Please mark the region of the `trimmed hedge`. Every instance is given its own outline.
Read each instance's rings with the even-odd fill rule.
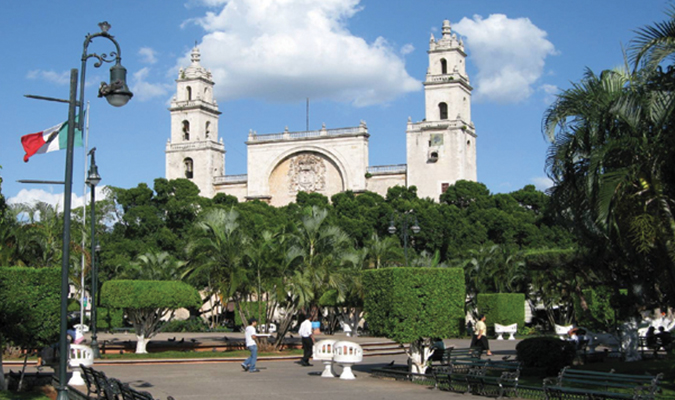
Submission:
[[[101,305],[121,309],[156,309],[160,308],[173,310],[185,307],[186,308],[192,307],[197,308],[201,306],[201,298],[197,290],[191,286],[185,283],[177,281],[156,281],[134,280],[112,280],[104,283],[101,289]]]
[[[96,307],[97,321],[97,330],[111,331],[115,328],[121,328],[125,326],[124,321],[124,313],[122,309],[116,308]]]
[[[521,293],[485,293],[477,295],[477,305],[480,314],[485,314],[487,324],[492,327],[497,323],[503,325],[509,325],[517,323],[519,328],[525,327],[525,296]]]
[[[11,267],[9,268],[0,268],[0,334],[16,345],[26,348],[39,348],[57,342],[59,338],[60,320],[61,268],[33,268]]]
[[[458,337],[463,333],[464,325],[465,283],[463,270],[459,268],[387,268],[366,271],[363,273],[364,301],[365,318],[368,324],[371,334],[384,336],[401,343],[409,343],[421,338],[432,337]]]

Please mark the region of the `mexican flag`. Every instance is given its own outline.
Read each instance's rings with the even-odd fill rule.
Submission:
[[[68,123],[64,122],[55,126],[40,132],[35,133],[22,136],[21,142],[26,153],[24,157],[24,162],[28,162],[29,158],[35,154],[40,154],[65,149],[67,144]],[[80,130],[76,128],[74,146],[77,147],[82,147],[82,134]]]

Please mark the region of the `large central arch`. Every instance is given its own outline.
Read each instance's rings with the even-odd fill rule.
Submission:
[[[271,198],[271,205],[281,205],[295,200],[298,191],[317,192],[329,197],[336,193],[346,190],[349,184],[348,174],[343,162],[336,154],[322,147],[305,145],[292,148],[280,154],[269,164],[265,173],[268,194]]]

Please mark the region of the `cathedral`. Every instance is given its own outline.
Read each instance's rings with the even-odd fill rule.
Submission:
[[[225,147],[218,134],[219,109],[213,94],[214,81],[210,72],[200,65],[200,52],[196,46],[191,52],[191,65],[179,71],[176,92],[170,104],[171,135],[166,145],[166,179],[187,178],[199,186],[201,196],[210,197],[223,193],[237,197],[239,201],[260,200],[277,207],[295,201],[298,191],[321,193],[329,198],[336,193],[349,190],[355,193],[370,191],[385,195],[389,186],[417,186],[418,197],[438,200],[447,187],[458,180],[476,181],[476,131],[471,119],[471,86],[466,72],[464,44],[451,29],[447,19],[442,26],[442,38],[430,37],[428,55],[429,64],[424,82],[425,102],[425,119],[415,123],[408,117],[406,132],[406,164],[396,165],[370,166],[368,140],[370,135],[366,123],[361,121],[358,126],[335,129],[323,128],[313,131],[258,134],[251,129],[247,139],[247,175],[225,175]]]

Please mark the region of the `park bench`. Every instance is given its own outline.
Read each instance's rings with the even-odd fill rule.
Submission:
[[[468,348],[457,348],[452,347],[442,350],[436,350],[429,359],[432,363],[435,362],[440,362],[441,365],[448,365],[454,360],[471,360],[480,359],[482,349],[478,347]]]
[[[589,399],[620,399],[653,400],[659,390],[658,383],[663,376],[662,372],[656,376],[644,375],[617,374],[612,371],[608,372],[602,372],[582,370],[576,370],[566,366],[556,378],[545,378],[543,384],[545,400],[578,397]]]
[[[95,394],[97,398],[105,398],[105,390],[107,383],[107,378],[104,373],[96,370],[89,366],[83,365],[81,363],[80,367],[82,371],[86,389],[87,389],[87,397],[90,397],[91,394]]]
[[[87,390],[87,396],[89,399],[91,394],[95,394],[97,399],[104,400],[155,400],[149,392],[141,391],[136,390],[114,378],[107,378],[104,373],[87,366],[81,365]],[[174,400],[172,396],[168,396],[166,400]]]
[[[517,396],[518,381],[520,374],[521,366],[519,362],[511,361],[499,361],[475,359],[470,361],[455,361],[449,364],[431,368],[435,383],[435,387],[440,390],[455,391],[479,395],[496,394],[501,399],[507,392]]]

